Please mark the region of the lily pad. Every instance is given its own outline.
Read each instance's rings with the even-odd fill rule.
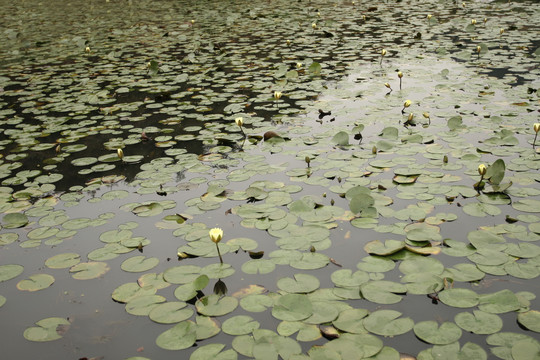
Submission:
[[[62,338],[62,334],[64,334],[71,324],[69,321],[64,318],[56,317],[50,317],[36,322],[37,327],[32,327],[28,328],[24,331],[23,335],[27,340],[31,341],[40,342],[53,341]]]
[[[403,334],[413,329],[414,325],[414,321],[408,317],[404,318],[399,317],[403,314],[394,310],[379,310],[372,313],[366,318],[363,321],[364,326],[368,331],[381,336],[394,336]]]

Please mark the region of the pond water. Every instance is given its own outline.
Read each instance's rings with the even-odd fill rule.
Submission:
[[[539,54],[540,6],[536,1],[249,1],[27,1],[3,3],[0,54],[0,308],[2,354],[8,358],[79,359],[332,359],[540,359],[540,245],[540,143]],[[208,232],[220,227],[224,238],[214,244]]]

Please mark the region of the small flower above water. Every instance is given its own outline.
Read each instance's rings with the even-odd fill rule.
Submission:
[[[486,168],[485,164],[480,164],[478,167],[478,172],[482,177],[486,174],[487,170],[487,166]]]
[[[317,28],[317,24],[316,23],[312,23],[312,28],[315,29]]]
[[[406,100],[404,103],[402,111],[401,111],[403,115],[405,109],[409,107],[410,107],[411,103],[412,104],[411,100]]]
[[[236,119],[235,117],[235,122],[237,126],[242,127],[243,123],[243,118],[241,117],[237,117]]]
[[[472,25],[476,25],[477,22],[476,19],[472,19],[471,22]]]
[[[86,46],[85,51],[85,52],[89,53],[91,50],[89,46]]]
[[[223,236],[223,230],[220,228],[211,228],[209,232],[210,239],[216,244],[220,242]]]
[[[277,101],[278,100],[282,97],[282,92],[278,91],[275,91],[274,93],[274,97]]]
[[[117,155],[120,160],[123,160],[124,154],[122,149],[118,148],[117,151]]]

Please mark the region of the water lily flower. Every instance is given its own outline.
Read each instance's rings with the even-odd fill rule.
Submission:
[[[319,12],[317,12],[317,16],[320,17],[321,15],[321,13]]]
[[[274,93],[274,97],[277,101],[278,100],[281,98],[282,94],[283,93],[279,91],[275,91]]]
[[[296,65],[296,66],[299,70],[303,65],[301,62],[297,62]]]
[[[540,123],[536,123],[533,125],[533,129],[535,132],[535,137],[533,141],[533,149],[535,146],[536,140],[539,132],[540,130]]]
[[[428,21],[432,18],[432,14],[428,14],[427,17]]]
[[[471,22],[472,25],[476,25],[477,22],[476,19],[472,19]]]
[[[486,18],[483,19],[484,24],[486,24],[486,23],[488,19]]]
[[[487,172],[487,168],[484,164],[480,164],[478,167],[478,173],[483,177],[486,173]]]
[[[479,44],[476,48],[476,52],[479,53],[481,52],[481,47]]]
[[[213,228],[209,230],[209,235],[212,241],[217,244],[218,243],[220,242],[223,236],[223,230],[220,228]]]
[[[286,43],[289,47],[291,44],[291,40],[286,40]]]
[[[85,51],[85,52],[89,53],[91,50],[89,46],[86,46]]]
[[[505,31],[504,27],[503,29],[502,27],[500,30],[500,35],[502,35]]]
[[[407,100],[404,102],[404,106],[401,112],[402,112],[403,115],[405,109],[409,107],[410,107],[411,103],[412,104],[411,100]]]
[[[306,156],[305,158],[305,162],[306,162],[308,167],[310,167],[310,162],[311,160],[309,156]]]
[[[386,49],[382,49],[381,52],[380,66],[382,63],[382,61],[387,52]]]
[[[387,82],[383,84],[385,85],[384,86],[390,89],[391,92],[392,90],[391,85]]]
[[[211,228],[209,232],[210,239],[216,244],[217,251],[220,259],[220,262],[223,263],[222,257],[220,252],[218,244],[221,240],[223,236],[223,230],[220,228]]]
[[[400,91],[402,88],[402,81],[403,73],[400,71],[399,70],[397,74],[400,81]]]
[[[428,119],[428,123],[429,125],[431,120],[430,118],[430,114],[427,112],[425,112],[422,114],[424,118]]]
[[[237,117],[236,119],[235,117],[235,122],[237,126],[242,127],[243,123],[243,118],[241,117]]]
[[[193,18],[191,21],[191,24],[194,24],[195,22],[195,20]]]
[[[316,23],[312,23],[312,28],[315,29],[317,28],[317,24]]]
[[[118,148],[117,151],[117,155],[120,160],[123,160],[124,154],[122,149],[120,148]]]

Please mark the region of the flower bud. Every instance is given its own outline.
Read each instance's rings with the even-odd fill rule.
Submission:
[[[316,23],[312,23],[312,28],[315,29],[317,28],[317,24]]]
[[[117,150],[117,155],[120,160],[122,160],[124,156],[123,150],[119,148]]]
[[[382,49],[381,54],[381,56],[385,56],[387,52],[386,49]]]
[[[223,236],[223,230],[220,228],[212,228],[209,232],[210,239],[216,244],[220,242]]]
[[[446,155],[444,155],[443,159],[443,163],[446,163],[444,164],[448,163],[448,156]]]
[[[478,171],[481,176],[484,176],[485,175],[487,171],[487,167],[483,164],[480,164],[478,167]]]
[[[372,154],[377,154],[377,147],[375,146],[373,146],[372,150]]]
[[[500,35],[502,35],[505,31],[504,27],[503,29],[502,27],[500,30]]]
[[[428,14],[427,17],[428,21],[432,18],[432,14]]]
[[[281,98],[282,94],[283,93],[279,91],[275,91],[274,93],[274,97],[277,101],[278,100]]]
[[[471,22],[472,25],[476,25],[477,22],[476,19],[472,19]]]
[[[291,44],[291,40],[286,40],[286,43],[289,47]]]
[[[243,118],[241,117],[237,117],[236,119],[235,117],[235,122],[237,126],[242,127],[243,123]]]
[[[481,46],[478,45],[476,48],[476,52],[479,53],[481,52]]]
[[[296,65],[296,66],[299,70],[303,65],[301,62],[297,62]]]
[[[424,112],[423,115],[424,118],[429,119],[430,118],[430,114],[428,112]]]
[[[400,71],[399,70],[397,74],[400,79],[403,77],[403,73]]]
[[[404,103],[404,108],[408,108],[412,103],[411,100],[406,100]]]
[[[309,166],[311,159],[310,161],[310,157],[308,156],[305,157],[305,161]]]
[[[540,130],[540,123],[535,123],[533,126],[533,131],[534,129],[535,133],[538,133]]]
[[[89,46],[86,46],[85,51],[85,52],[89,53],[91,50]]]
[[[411,122],[414,118],[414,113],[409,113],[408,118],[408,120],[406,121]]]
[[[383,84],[385,85],[384,86],[390,89],[391,89],[391,87],[389,83],[387,82]]]

